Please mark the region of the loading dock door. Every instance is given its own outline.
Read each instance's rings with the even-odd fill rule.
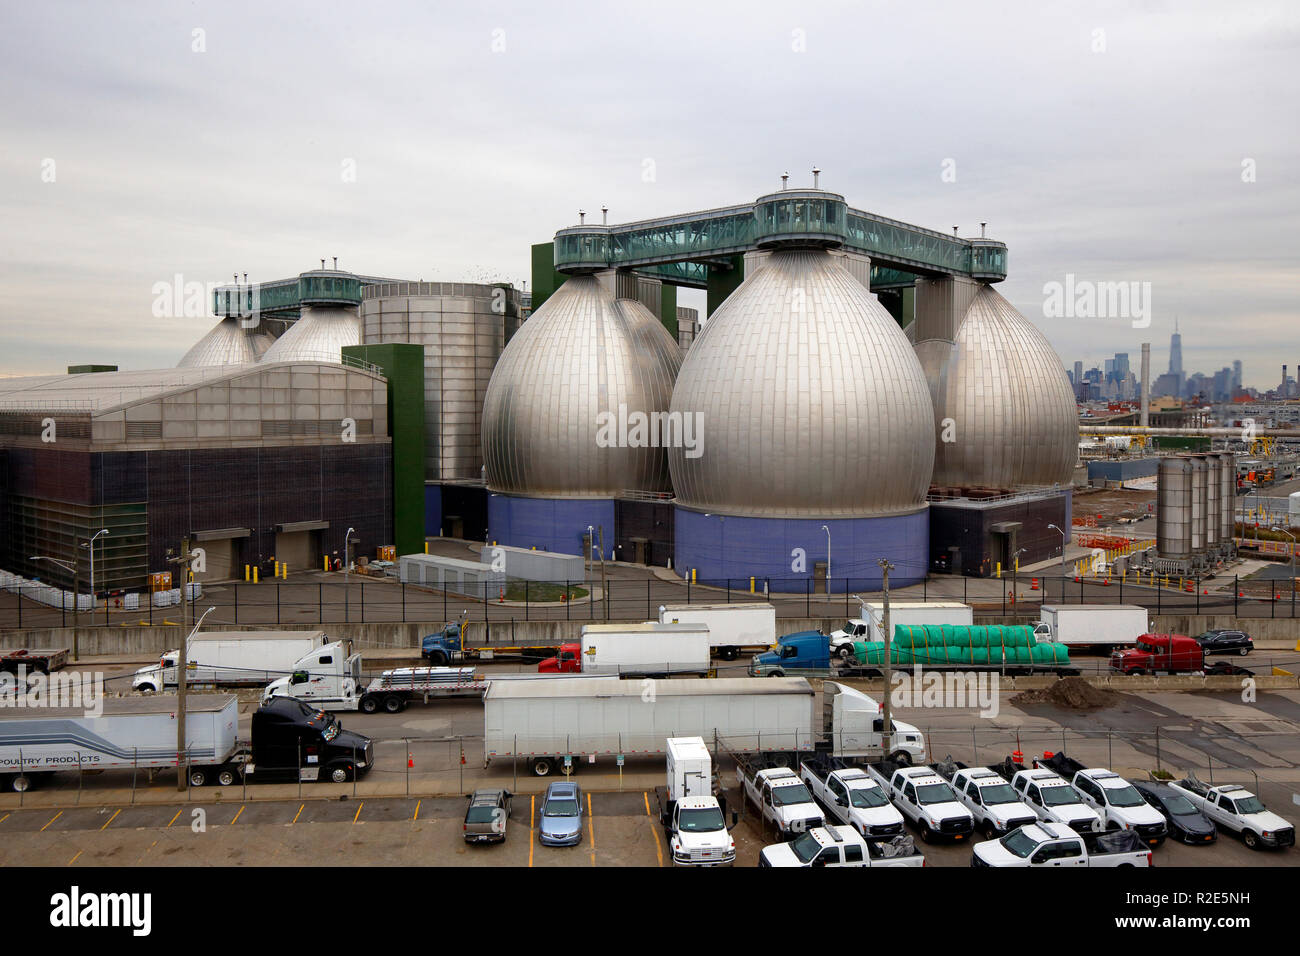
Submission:
[[[303,530],[277,532],[275,536],[275,559],[283,564],[287,563],[290,571],[300,571],[320,568],[321,558],[318,543],[318,532]]]
[[[235,555],[237,540],[232,538],[197,542],[196,547],[202,548],[205,553],[205,569],[201,571],[195,570],[193,576],[196,581],[209,582],[232,580],[235,576],[234,569],[236,564]]]

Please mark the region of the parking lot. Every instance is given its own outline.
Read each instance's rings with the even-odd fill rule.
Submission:
[[[88,806],[58,811],[43,809],[0,811],[0,865],[91,866],[191,866],[195,865],[318,866],[428,865],[659,867],[671,865],[665,834],[652,815],[655,800],[649,791],[584,793],[583,837],[578,847],[542,847],[537,838],[538,794],[520,794],[515,800],[504,845],[467,846],[460,835],[465,803],[462,798],[392,798],[140,806],[123,808]],[[1232,835],[1222,834],[1215,845],[1191,847],[1167,842],[1155,852],[1155,865],[1183,867],[1295,866],[1297,851],[1251,851]],[[738,866],[755,866],[761,847],[774,839],[759,826],[750,807],[734,830]],[[963,842],[925,846],[917,840],[929,866],[968,866],[971,848]],[[728,807],[739,807],[739,793],[728,792]]]
[[[576,780],[583,788],[583,840],[577,848],[546,848],[537,843],[537,812],[547,780],[528,776],[524,765],[505,760],[482,766],[482,704],[463,699],[412,708],[401,714],[343,715],[344,725],[376,740],[376,768],[355,784],[264,784],[176,791],[174,774],[134,777],[128,772],[58,776],[50,785],[27,794],[0,794],[0,865],[437,865],[658,867],[671,864],[664,834],[654,818],[654,786],[664,783],[663,757],[628,757],[622,769],[606,756],[591,764],[579,758]],[[1101,710],[1073,711],[1044,704],[1015,704],[1004,692],[997,716],[982,719],[971,708],[904,708],[895,714],[925,731],[932,762],[950,755],[969,764],[997,762],[1016,749],[1030,758],[1046,750],[1063,750],[1091,764],[1111,767],[1133,779],[1145,779],[1157,768],[1179,775],[1191,770],[1205,780],[1242,782],[1293,823],[1300,815],[1300,691],[1263,693],[1247,704],[1237,694],[1157,692],[1123,695]],[[1297,850],[1252,852],[1228,833],[1214,845],[1191,847],[1167,843],[1155,851],[1156,866],[1295,866]],[[466,792],[482,786],[511,788],[516,794],[505,845],[467,847],[461,834]],[[738,866],[752,866],[773,834],[763,830],[750,805],[735,827]],[[971,849],[964,844],[920,845],[929,866],[968,866]],[[718,763],[729,812],[743,807],[732,766],[724,758]]]

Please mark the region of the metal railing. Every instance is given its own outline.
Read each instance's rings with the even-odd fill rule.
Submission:
[[[657,578],[606,580],[556,582],[510,581],[506,587],[484,583],[449,591],[387,579],[364,580],[354,575],[346,585],[341,574],[317,581],[208,584],[194,605],[216,609],[208,625],[249,626],[301,624],[431,622],[453,620],[465,613],[471,621],[501,622],[554,621],[643,621],[656,619],[661,605],[770,602],[780,619],[847,619],[861,616],[856,596],[870,600],[879,598],[879,578],[833,578],[829,595],[822,583],[806,579],[725,579],[705,582],[675,581]],[[1300,600],[1292,578],[1245,580],[1237,576],[1205,578],[1166,576],[1051,576],[1020,574],[986,578],[934,575],[915,585],[890,590],[894,602],[958,602],[971,605],[978,615],[1034,620],[1042,604],[1131,604],[1146,607],[1151,613],[1224,614],[1246,618],[1295,618]],[[126,610],[118,595],[99,599],[93,611],[38,603],[36,587],[0,591],[0,629],[68,627],[74,624],[120,626],[180,624],[181,607],[156,607],[142,594],[139,609]]]

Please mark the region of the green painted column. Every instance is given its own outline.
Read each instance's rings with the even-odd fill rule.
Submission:
[[[678,339],[677,301],[677,287],[664,283],[661,288],[660,318],[663,325],[669,332],[676,343]]]
[[[722,303],[744,280],[744,260],[743,255],[738,254],[730,257],[734,267],[728,270],[710,268],[708,272],[707,285],[707,317],[712,315]]]
[[[531,277],[532,308],[535,312],[565,280],[567,276],[554,270],[554,242],[532,244],[531,251]]]
[[[391,343],[343,347],[343,354],[379,367],[387,379],[388,432],[392,441],[393,509],[394,542],[399,555],[423,553],[425,533],[425,426],[424,347],[417,344]]]

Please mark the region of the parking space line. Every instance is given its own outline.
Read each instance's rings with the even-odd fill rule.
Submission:
[[[589,826],[590,854],[590,859],[591,865],[595,866],[595,858],[596,842],[594,832],[594,815],[592,812],[592,798],[589,790],[586,795]]]
[[[59,818],[63,815],[63,811],[60,811],[52,818],[42,827],[40,832],[43,832]]]
[[[300,805],[299,809],[295,815],[289,826],[292,826],[296,824],[302,812],[305,807],[305,803]]]
[[[166,826],[166,828],[170,828],[179,817],[183,811],[183,808],[178,809],[176,813]]]
[[[418,817],[421,806],[422,800],[417,800],[417,806],[416,806],[412,820],[414,822],[418,821]]]
[[[360,815],[364,806],[364,800],[358,804],[356,813],[354,816],[353,824],[355,825],[358,823]]]
[[[122,812],[120,808],[116,810],[106,823],[101,827],[101,831],[106,830],[108,827],[117,817]]]
[[[0,817],[0,824],[6,821],[11,815],[11,813],[5,813],[4,817]]]
[[[530,796],[529,845],[529,860],[528,865],[531,869],[533,865],[533,858],[535,839],[535,812],[536,796]]]
[[[238,811],[235,816],[232,820],[230,825],[234,825],[238,820],[244,811],[247,805],[242,805]]]
[[[74,864],[84,851],[78,851],[70,861],[67,865],[70,866]]]
[[[658,863],[661,868],[664,864],[662,845],[656,821],[650,809],[648,798],[648,791],[643,791],[646,814],[651,823],[652,834],[654,837]]]

